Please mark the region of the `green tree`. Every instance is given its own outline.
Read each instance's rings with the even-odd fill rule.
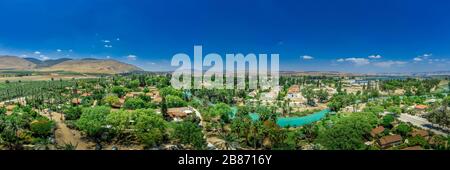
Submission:
[[[65,120],[75,120],[79,119],[82,113],[82,107],[78,106],[72,107],[71,105],[70,107],[64,110]]]
[[[30,129],[34,135],[41,137],[45,137],[51,134],[53,129],[55,125],[54,122],[49,120],[45,118],[41,118],[41,119],[36,120],[30,123]]]
[[[177,107],[183,107],[187,105],[186,101],[185,101],[181,98],[177,96],[169,95],[168,94],[165,98],[165,103],[168,105],[166,106],[170,108]]]
[[[6,114],[7,110],[5,107],[0,107],[0,115]]]
[[[133,80],[129,82],[128,81],[127,87],[131,89],[137,89],[135,88],[139,87],[140,83],[140,81],[136,79],[137,80]]]
[[[400,123],[396,128],[395,131],[404,137],[406,137],[412,130],[412,129],[408,124],[404,123]]]
[[[126,93],[126,89],[123,87],[119,86],[115,86],[111,88],[111,92],[114,93],[119,97],[123,97]]]
[[[227,122],[229,122],[229,118],[231,113],[232,113],[231,107],[228,105],[224,103],[218,103],[209,109],[208,114],[209,117],[220,117],[222,121]]]
[[[6,145],[9,149],[20,149],[22,141],[20,137],[20,133],[18,132],[23,132],[22,129],[25,129],[28,125],[30,121],[30,116],[25,113],[19,113],[15,111],[11,114],[11,115],[7,116],[3,114],[0,114],[0,138]]]
[[[156,146],[163,143],[164,142],[165,134],[167,127],[167,123],[163,118],[162,116],[156,114],[153,110],[147,109],[144,110],[142,109],[135,111],[136,117],[136,123],[135,128],[138,139],[148,147],[151,147]]]
[[[103,106],[95,106],[97,107],[85,108],[82,110],[82,114],[81,116],[76,123],[76,125],[80,130],[84,132],[89,136],[98,139],[104,133],[108,131],[108,129],[106,119],[107,116],[110,112],[110,108]]]
[[[430,147],[426,139],[420,136],[414,136],[416,137],[411,137],[407,139],[408,141],[408,146],[420,146],[424,148],[428,148]]]
[[[338,150],[348,150],[365,149],[366,147],[364,144],[365,138],[370,132],[373,126],[376,124],[377,120],[376,116],[372,113],[367,113],[363,112],[361,113],[355,113],[347,117],[343,117],[337,120],[335,124],[331,127],[325,130],[320,132],[318,138],[317,136],[316,142],[321,144],[329,149]]]
[[[180,98],[182,97],[182,93],[181,91],[176,89],[172,87],[165,87],[161,89],[160,88],[160,92],[161,96],[166,96],[170,95],[180,97]]]
[[[119,103],[120,101],[119,97],[116,96],[118,95],[113,94],[109,94],[104,97],[104,102],[111,106],[112,105],[116,103]]]
[[[317,93],[316,95],[318,98],[320,102],[326,102],[324,101],[328,100],[328,92],[326,90],[320,89]]]
[[[396,106],[390,106],[392,107],[388,107],[387,111],[388,109],[388,111],[397,115],[400,115],[402,113],[402,109],[400,107]]]
[[[308,87],[304,89],[303,88],[302,92],[305,97],[307,100],[307,104],[311,106],[314,106],[315,104],[314,100],[313,100],[315,96],[315,94],[312,88]]]
[[[180,143],[188,145],[188,144],[197,149],[204,149],[206,146],[206,142],[204,138],[203,137],[202,129],[195,124],[191,122],[183,121],[185,122],[178,122],[174,124],[174,131],[172,135],[172,138],[180,142]]]
[[[110,125],[111,125],[111,129],[114,133],[118,135],[118,138],[123,138],[127,135],[131,135],[124,130],[131,128],[134,116],[133,112],[124,110],[117,110],[119,111],[114,111],[107,115],[105,119],[107,124]]]
[[[389,128],[392,127],[392,123],[395,119],[394,116],[393,116],[390,114],[387,115],[382,118],[382,120],[381,124],[385,127]]]
[[[132,109],[132,110],[136,109],[145,108],[145,102],[140,98],[130,98],[126,99],[126,100],[124,104],[124,108],[128,109]]]

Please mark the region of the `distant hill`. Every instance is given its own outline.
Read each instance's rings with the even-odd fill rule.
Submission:
[[[35,64],[36,64],[37,68],[48,67],[61,63],[65,61],[71,60],[73,59],[67,58],[54,59],[46,60],[41,60],[34,58],[24,58],[24,59],[29,61]]]
[[[28,70],[36,68],[36,64],[34,63],[19,57],[13,56],[0,56],[0,70]]]
[[[87,58],[81,59],[76,60],[68,58],[64,58],[48,60],[41,60],[34,58],[23,58],[15,56],[0,56],[0,70],[23,70],[46,71],[66,71],[84,73],[97,73],[110,74],[125,73],[130,72],[143,71],[142,69],[133,65],[125,63],[110,59],[106,60],[100,59]]]
[[[361,76],[366,74],[352,73],[343,72],[335,71],[280,71],[280,75],[291,76]]]
[[[98,73],[111,74],[124,73],[138,71],[143,71],[142,69],[133,65],[121,62],[114,60],[89,59],[82,59],[80,60],[70,60],[59,63],[50,67],[43,68],[40,70],[45,71],[67,71],[85,73]]]

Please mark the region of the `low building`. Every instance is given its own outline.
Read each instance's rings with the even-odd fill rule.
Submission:
[[[151,97],[153,102],[160,103],[162,100],[162,96],[161,98],[160,94],[158,90],[151,90],[151,91],[146,93],[145,95]]]
[[[81,104],[81,99],[79,98],[73,98],[71,101],[71,102],[73,105],[77,105]]]
[[[116,108],[121,108],[123,105],[125,101],[125,99],[120,98],[118,102],[112,104],[111,107]]]
[[[428,108],[428,106],[424,105],[416,105],[415,108],[417,110],[424,110]]]
[[[125,97],[126,98],[131,98],[136,97],[145,93],[141,92],[130,92],[126,94]]]
[[[289,106],[304,106],[307,101],[307,99],[302,96],[299,97],[290,99]]]
[[[7,105],[6,107],[7,111],[12,111],[18,106],[16,105]]]
[[[401,149],[404,150],[425,150],[420,146],[414,146],[410,147],[408,147]]]
[[[371,130],[371,133],[370,133],[372,137],[376,137],[380,134],[384,132],[385,128],[383,126],[379,126]]]
[[[300,91],[300,86],[298,85],[291,85],[293,86],[289,87],[287,94],[287,98],[291,99],[292,98],[297,98],[301,96]]]
[[[93,95],[90,93],[86,92],[81,95],[81,96],[85,97]]]
[[[379,141],[380,146],[384,148],[391,147],[389,146],[394,146],[402,143],[402,137],[399,135],[389,135],[391,136],[386,136],[382,137]]]
[[[248,96],[254,98],[257,96],[257,91],[256,90],[252,90],[254,91],[249,92]]]
[[[193,110],[188,107],[180,107],[176,108],[169,108],[167,111],[168,115],[175,120],[183,119],[184,118],[193,113]]]
[[[429,135],[428,131],[419,129],[415,129],[411,134],[413,137],[420,136],[425,138],[429,136]]]

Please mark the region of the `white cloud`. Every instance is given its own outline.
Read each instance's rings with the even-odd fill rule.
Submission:
[[[419,62],[424,60],[427,59],[433,55],[430,53],[428,54],[424,54],[420,56],[418,56],[412,59],[416,62]]]
[[[106,43],[110,43],[112,41],[108,40],[102,40],[102,42]]]
[[[351,57],[353,58],[346,58],[345,61],[350,62],[358,66],[360,66],[370,64],[370,61],[368,59],[364,58],[357,58]]]
[[[344,62],[346,60],[342,58],[340,59],[338,59],[337,62]]]
[[[109,45],[105,44],[104,47],[107,48],[112,48],[112,45]]]
[[[405,64],[408,62],[398,61],[394,61],[390,60],[390,61],[377,62],[373,64],[378,67],[382,67],[387,68],[393,66],[400,66]]]
[[[112,58],[110,56],[106,56],[107,60],[108,59]]]
[[[383,57],[379,55],[371,55],[369,56],[368,57],[368,58],[373,59],[379,59]]]
[[[58,52],[59,52],[63,51],[60,49],[55,50]]]
[[[50,59],[50,58],[44,55],[40,55],[39,58],[42,60],[46,60]]]
[[[302,59],[305,60],[310,60],[314,59],[314,57],[307,55],[302,56]]]
[[[34,54],[39,55],[42,53],[39,51],[35,51]]]
[[[131,54],[125,57],[128,58],[126,59],[133,61],[134,61],[138,58],[137,57],[136,55],[131,55]]]
[[[20,56],[23,58],[25,58],[29,56],[25,54],[24,54]]]
[[[417,61],[421,61],[424,60],[420,57],[416,57],[412,60]]]

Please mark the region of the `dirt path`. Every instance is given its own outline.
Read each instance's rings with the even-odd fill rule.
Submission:
[[[42,113],[40,114],[47,117],[50,119],[55,121],[56,125],[55,135],[56,141],[58,145],[62,146],[66,144],[71,144],[76,147],[77,150],[89,150],[94,148],[95,147],[95,143],[86,141],[87,140],[82,139],[82,137],[79,131],[73,130],[67,127],[67,126],[64,122],[64,117],[61,113],[53,112],[50,114],[46,113]]]

